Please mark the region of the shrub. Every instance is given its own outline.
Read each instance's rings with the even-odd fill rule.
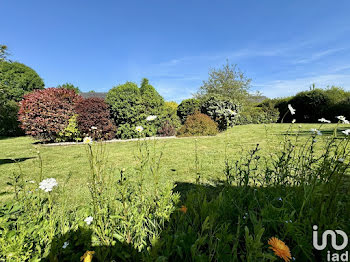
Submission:
[[[20,102],[19,119],[22,127],[26,134],[45,141],[54,141],[59,137],[59,133],[65,129],[69,123],[69,119],[75,114],[74,109],[75,104],[83,98],[76,94],[75,91],[62,88],[47,88],[49,89],[35,91],[24,96],[24,99]]]
[[[279,113],[278,109],[274,108],[264,107],[257,107],[251,106],[253,107],[248,107],[242,110],[235,118],[234,122],[236,125],[253,124],[260,124],[275,123],[279,118]]]
[[[0,85],[4,92],[7,100],[13,100],[17,102],[21,101],[25,94],[37,89],[44,89],[44,82],[40,77],[34,70],[27,66],[23,64],[17,62],[13,62],[1,61],[0,64]]]
[[[44,85],[43,81],[35,71],[21,63],[4,61],[0,61],[0,124],[0,135],[11,136],[21,135],[24,133],[19,126],[18,118],[17,116],[19,107],[17,104],[23,97],[23,95],[37,89],[43,89]]]
[[[195,114],[188,116],[188,117],[184,125],[180,128],[179,133],[178,131],[179,136],[199,136],[216,135],[218,132],[217,123],[216,123],[208,116],[204,114],[197,112]]]
[[[195,114],[194,113],[195,111],[199,111],[200,109],[200,100],[192,98],[190,99],[186,99],[181,102],[177,109],[177,114],[179,117],[182,123],[184,123],[189,115]]]
[[[157,132],[159,135],[164,137],[165,136],[172,136],[176,135],[176,128],[172,123],[171,125],[170,121],[166,120],[158,130]]]
[[[142,110],[145,115],[159,115],[160,111],[164,104],[164,100],[163,98],[156,90],[151,84],[150,86],[148,79],[144,78],[141,83],[140,92],[142,100]]]
[[[73,90],[78,94],[82,92],[80,90],[79,87],[72,85],[74,84],[68,83],[64,83],[66,84],[58,85],[57,88],[65,88],[71,90]]]
[[[95,139],[111,139],[115,137],[116,128],[111,119],[110,118],[110,113],[107,105],[103,99],[95,97],[90,97],[92,98],[83,99],[78,102],[75,106],[75,111],[78,115],[77,121],[79,128],[80,132],[85,136],[89,136]],[[96,130],[90,128],[92,127],[96,127]]]
[[[220,130],[226,130],[228,127],[233,125],[235,116],[237,114],[238,110],[238,106],[234,104],[229,100],[219,99],[213,96],[204,101],[204,102],[201,107],[201,112],[209,116],[217,123]]]
[[[69,120],[68,124],[64,129],[63,131],[59,132],[58,136],[56,139],[57,142],[76,141],[78,141],[77,142],[82,140],[80,131],[79,130],[77,120],[78,115],[73,115]]]

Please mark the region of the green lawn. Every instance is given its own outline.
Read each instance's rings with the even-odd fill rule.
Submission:
[[[223,172],[225,151],[232,158],[241,157],[242,153],[254,148],[258,143],[264,154],[274,151],[280,145],[284,134],[291,124],[272,124],[268,125],[253,125],[237,126],[214,137],[182,138],[173,138],[157,141],[157,148],[163,148],[162,177],[175,182],[194,182],[196,178],[194,170],[195,164],[195,139],[197,139],[202,181],[207,182],[224,178]],[[43,161],[43,176],[47,178],[54,177],[62,184],[70,173],[71,177],[67,184],[67,188],[71,194],[71,203],[79,203],[89,196],[86,184],[89,168],[84,145],[55,146],[51,147],[35,144],[35,140],[29,137],[19,137],[15,138],[0,138],[0,200],[4,201],[12,195],[7,183],[14,172],[19,172],[20,167],[27,180],[38,180],[39,165],[36,151],[40,151]],[[106,144],[109,165],[118,168],[125,168],[130,171],[136,165],[135,154],[137,141],[121,142]],[[301,130],[306,134],[313,128],[319,128],[320,124],[302,124]],[[325,139],[336,125],[322,125],[321,130],[325,130],[325,135],[317,139]],[[292,128],[296,131],[299,125],[295,123]],[[340,126],[339,130],[345,130],[347,126]],[[17,160],[17,163],[13,163],[13,159]]]

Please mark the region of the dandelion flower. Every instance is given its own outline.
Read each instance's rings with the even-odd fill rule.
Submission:
[[[155,115],[151,115],[147,117],[146,120],[148,121],[152,121],[156,119],[158,117]]]
[[[136,131],[141,133],[143,131],[143,127],[141,126],[137,126],[135,129]]]
[[[64,249],[66,249],[69,244],[69,242],[64,242],[63,246],[61,247]]]
[[[90,137],[85,137],[83,141],[84,144],[88,144],[91,145],[92,143],[92,138]]]
[[[325,118],[321,118],[317,120],[320,122],[325,123],[331,123],[331,121],[325,119]]]
[[[268,243],[270,246],[269,248],[273,250],[276,256],[280,257],[281,258],[286,262],[288,262],[292,259],[290,250],[288,246],[282,241],[275,237],[273,237],[269,239]]]
[[[181,212],[186,213],[187,213],[187,207],[183,205],[182,205],[180,209]]]
[[[52,191],[55,186],[58,186],[58,184],[56,180],[57,179],[51,178],[47,178],[49,179],[45,179],[39,183],[39,188],[45,191],[45,192],[49,192]]]
[[[341,132],[345,134],[345,135],[349,135],[350,133],[350,129],[348,129]]]
[[[95,251],[86,251],[83,256],[80,257],[80,261],[87,262],[91,262],[93,257],[93,254],[95,254]]]
[[[93,219],[93,218],[94,217],[90,216],[88,217],[84,220],[88,226],[89,225],[92,223]]]
[[[291,105],[292,104],[288,104],[288,108],[291,114],[294,115],[296,111]]]

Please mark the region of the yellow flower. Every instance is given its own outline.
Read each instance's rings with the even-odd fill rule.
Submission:
[[[183,205],[182,205],[180,209],[179,210],[184,213],[188,212],[187,211],[187,207]]]
[[[96,252],[94,251],[86,251],[84,255],[82,257],[81,255],[80,261],[87,262],[91,262],[93,257],[93,254]]]
[[[282,241],[275,237],[273,237],[269,239],[268,243],[270,246],[269,248],[273,250],[276,256],[280,257],[281,258],[286,262],[288,262],[292,259],[289,247]]]

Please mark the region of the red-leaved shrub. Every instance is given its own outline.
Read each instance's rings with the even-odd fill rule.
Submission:
[[[76,94],[74,90],[70,90],[62,88],[49,88],[47,89],[35,91],[24,96],[23,100],[20,103],[20,107],[18,115],[18,118],[21,123],[21,127],[25,132],[27,134],[44,141],[54,141],[59,136],[59,132],[63,131],[68,124],[69,120],[74,114],[74,105],[83,99],[82,97]]]
[[[115,137],[116,128],[110,118],[110,113],[107,105],[103,99],[95,97],[84,99],[75,105],[75,111],[78,115],[78,126],[80,131],[82,135],[86,136],[90,136],[95,139],[111,139]]]

